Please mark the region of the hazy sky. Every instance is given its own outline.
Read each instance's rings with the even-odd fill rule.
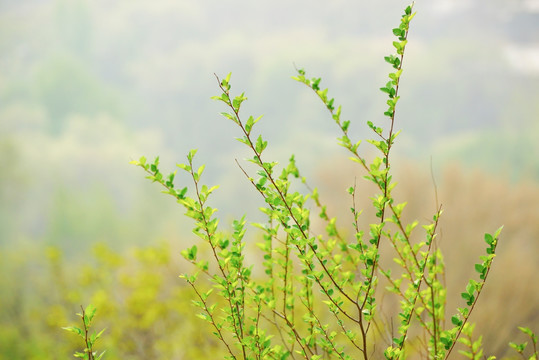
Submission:
[[[249,99],[243,110],[244,116],[265,114],[257,129],[269,141],[268,156],[284,163],[293,152],[307,175],[316,173],[320,163],[345,155],[336,144],[337,130],[320,102],[304,87],[291,80],[295,66],[304,67],[310,76],[321,76],[338,104],[343,104],[343,118],[352,120],[351,135],[360,140],[370,135],[365,123],[370,120],[384,126],[385,97],[378,89],[386,83],[390,67],[382,59],[393,51],[391,29],[399,24],[400,16],[408,1],[283,1],[262,2],[234,1],[138,1],[72,0],[8,1],[0,1],[0,138],[2,163],[17,168],[1,185],[14,203],[40,228],[45,220],[38,216],[51,206],[54,191],[44,192],[43,188],[80,191],[99,186],[125,210],[143,181],[127,164],[133,157],[161,155],[162,162],[171,170],[191,148],[199,148],[199,162],[207,164],[208,178],[230,186],[222,199],[239,192],[242,177],[233,160],[250,156],[234,138],[239,134],[231,122],[221,118],[222,105],[209,99],[219,91],[213,73],[223,76],[232,71],[232,93],[245,91]],[[457,161],[507,177],[539,176],[539,150],[535,136],[539,131],[539,1],[428,0],[415,2],[416,17],[412,21],[401,87],[401,101],[397,110],[397,128],[404,130],[394,150],[414,159],[428,171],[431,156],[436,167]],[[14,179],[26,179],[25,194],[14,195],[10,188],[22,182]]]

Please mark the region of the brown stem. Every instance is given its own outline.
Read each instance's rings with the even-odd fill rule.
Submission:
[[[89,329],[88,325],[85,320],[86,316],[85,311],[82,305],[80,305],[82,311],[81,316],[83,322],[85,334],[85,342],[86,348],[88,355],[88,360],[92,360],[94,359],[92,345],[90,342],[89,335],[88,333]]]

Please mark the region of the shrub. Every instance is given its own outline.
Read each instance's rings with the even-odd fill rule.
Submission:
[[[348,188],[353,219],[351,236],[347,236],[335,217],[330,216],[316,188],[311,189],[297,167],[294,155],[278,172],[278,162],[265,159],[268,142],[252,131],[261,117],[249,116],[246,121],[240,110],[246,98],[245,93],[231,95],[230,74],[221,80],[216,76],[221,93],[215,99],[224,103],[229,111],[221,113],[238,127],[240,134],[238,140],[252,151],[251,161],[258,170],[254,176],[238,164],[253,187],[266,202],[262,210],[267,222],[252,224],[262,232],[260,261],[246,257],[246,217],[234,220],[231,233],[221,231],[215,209],[208,204],[209,197],[218,187],[202,183],[204,166],[195,166],[196,149],[188,153],[187,162],[176,165],[192,179],[193,187],[176,187],[175,182],[176,171],[166,175],[159,169],[159,157],[149,163],[144,156],[132,163],[146,170],[149,180],[158,183],[186,209],[186,215],[195,221],[194,232],[208,250],[209,258],[200,256],[199,246],[195,245],[182,251],[182,256],[194,265],[196,272],[182,275],[196,296],[195,305],[201,312],[197,315],[213,327],[213,333],[227,351],[226,359],[281,359],[294,358],[317,359],[367,359],[372,358],[401,359],[411,356],[444,359],[455,353],[457,344],[461,344],[460,354],[471,359],[483,358],[482,337],[474,337],[470,315],[477,305],[492,266],[502,228],[484,236],[486,250],[474,267],[478,275],[469,280],[460,294],[462,305],[448,315],[446,305],[449,294],[444,283],[445,269],[444,259],[437,243],[437,231],[442,210],[440,204],[429,222],[420,226],[418,221],[403,221],[406,202],[397,202],[392,193],[395,187],[390,154],[399,132],[395,127],[397,105],[400,98],[399,87],[410,22],[415,15],[409,5],[402,16],[399,26],[393,29],[395,53],[384,58],[391,66],[388,83],[380,89],[387,95],[386,124],[367,123],[374,137],[367,140],[379,154],[369,159],[360,152],[361,141],[353,141],[349,136],[350,121],[341,119],[341,109],[321,86],[321,78],[308,78],[304,69],[298,69],[294,79],[310,88],[322,102],[341,132],[338,141],[377,190],[370,198],[376,220],[363,227],[359,220],[362,212],[356,205],[358,187],[355,183]],[[399,309],[393,314],[380,310],[385,296],[399,300]],[[394,251],[394,264],[386,262],[380,249],[388,244]],[[537,358],[536,337],[529,328],[520,329],[533,340],[530,359]],[[325,225],[322,233],[316,231],[314,210]],[[524,356],[526,344],[510,343],[512,347]],[[386,286],[379,286],[380,277]]]

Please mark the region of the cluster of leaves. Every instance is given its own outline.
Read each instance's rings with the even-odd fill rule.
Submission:
[[[92,305],[88,305],[85,310],[81,305],[81,313],[76,314],[81,318],[83,325],[82,329],[78,327],[74,326],[66,327],[62,327],[67,331],[72,332],[76,334],[82,338],[84,343],[85,349],[81,352],[79,351],[75,352],[74,357],[89,360],[99,360],[104,356],[105,350],[98,355],[96,350],[94,351],[93,347],[96,342],[101,336],[105,329],[101,330],[98,334],[94,332],[90,334],[91,324],[92,326],[92,321],[96,312],[96,308]]]
[[[533,349],[531,355],[528,359],[531,360],[535,360],[539,359],[539,352],[537,346],[537,336],[530,328],[526,327],[519,327],[519,330],[524,334],[529,337],[532,343]],[[510,341],[510,347],[517,351],[525,360],[524,352],[528,344],[527,342],[519,344]]]
[[[393,29],[395,53],[384,58],[392,67],[388,82],[381,90],[388,95],[386,115],[389,125],[378,126],[369,120],[367,124],[375,136],[367,141],[381,153],[370,161],[359,153],[361,141],[355,142],[349,138],[350,121],[341,121],[341,109],[320,85],[322,78],[308,78],[303,69],[298,69],[294,79],[312,89],[327,108],[342,134],[338,141],[350,154],[350,158],[365,170],[365,179],[375,184],[379,192],[372,197],[372,207],[377,219],[364,231],[358,222],[362,210],[355,207],[356,185],[349,188],[352,206],[354,236],[350,239],[342,234],[335,218],[329,216],[326,208],[320,201],[317,189],[311,189],[301,175],[293,156],[279,174],[276,161],[268,161],[264,152],[269,143],[260,135],[253,135],[253,130],[260,117],[249,116],[245,122],[240,114],[242,103],[247,100],[245,94],[231,96],[230,74],[223,79],[217,78],[221,94],[213,99],[223,102],[229,110],[221,114],[239,128],[241,136],[238,140],[252,151],[250,160],[258,169],[254,177],[238,165],[265,203],[261,210],[267,218],[267,222],[254,224],[263,233],[263,241],[257,245],[262,250],[264,275],[262,279],[253,275],[253,268],[245,259],[245,217],[234,221],[232,235],[219,230],[219,220],[214,215],[216,210],[206,203],[217,186],[209,187],[201,182],[204,166],[194,167],[195,150],[189,151],[186,164],[176,165],[188,174],[195,186],[190,193],[187,187],[176,188],[174,184],[175,172],[165,177],[159,169],[159,157],[151,164],[143,157],[132,163],[146,170],[149,179],[162,185],[166,194],[173,195],[195,222],[194,232],[210,249],[211,264],[207,259],[199,259],[197,245],[183,251],[182,256],[196,267],[197,273],[182,276],[193,289],[198,298],[194,303],[200,310],[200,316],[214,328],[214,334],[228,351],[227,359],[330,359],[372,358],[384,336],[391,337],[382,354],[387,359],[404,359],[412,353],[413,329],[421,328],[421,335],[417,337],[421,354],[432,359],[447,359],[459,341],[470,349],[461,353],[474,359],[482,356],[481,339],[473,340],[473,326],[469,319],[481,293],[492,265],[501,228],[493,234],[485,234],[486,253],[475,267],[480,279],[470,279],[461,297],[466,302],[451,318],[451,327],[445,328],[447,290],[443,283],[445,268],[442,255],[436,244],[437,230],[442,210],[440,205],[429,223],[422,226],[424,233],[418,236],[417,221],[405,223],[402,215],[407,202],[396,203],[392,194],[396,184],[392,179],[390,153],[399,132],[394,130],[396,107],[399,100],[399,87],[410,22],[414,16],[411,5],[404,10],[399,27]],[[393,334],[392,323],[383,322],[379,310],[377,291],[380,274],[387,282],[387,290],[400,300],[397,334]],[[396,269],[381,265],[379,248],[386,241],[394,248]],[[324,234],[316,233],[312,226],[311,210],[317,209],[319,216],[326,224]],[[204,292],[200,277],[202,273],[213,283],[212,289]],[[306,185],[304,193],[292,190],[294,180]]]

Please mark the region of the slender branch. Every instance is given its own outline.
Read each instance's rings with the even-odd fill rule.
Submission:
[[[338,304],[329,293],[327,288],[323,286],[321,282],[320,277],[313,273],[313,276],[320,287],[322,291],[326,296],[339,310],[344,315],[355,323],[359,323],[360,320],[353,317]],[[315,249],[311,245],[310,248],[315,254],[315,256],[319,261],[332,282],[341,293],[357,307],[358,303],[345,294],[341,288],[335,281],[332,275],[330,274],[322,260],[318,258],[318,255]],[[265,200],[267,198],[266,194],[262,191],[256,187],[256,185],[251,177],[249,177],[245,170],[238,164],[248,179],[262,196]],[[305,259],[304,262],[307,267],[312,271],[314,268],[314,264],[311,262]],[[305,255],[305,251],[300,247],[296,244],[295,246],[299,253],[303,256]],[[361,311],[358,307],[358,315],[361,319]],[[273,210],[275,210],[274,206],[270,204],[267,205]]]
[[[208,315],[210,317],[212,326],[214,327],[218,335],[219,340],[224,343],[229,353],[232,357],[233,359],[237,359],[236,357],[232,351],[229,345],[224,338],[222,333],[220,327],[218,327],[212,313],[208,307],[206,301],[201,295],[196,287],[193,282],[186,278],[186,279],[188,283],[193,289],[198,297],[201,301],[204,306],[204,310]]]
[[[192,168],[192,163],[190,159],[191,173],[195,185],[195,189],[200,208],[200,214],[203,220],[204,228],[213,253],[224,280],[227,282],[227,294],[228,292],[227,301],[228,301],[233,319],[237,318],[237,325],[234,319],[232,323],[241,345],[244,359],[248,358],[247,357],[245,345],[241,340],[243,339],[243,327],[242,325],[243,321],[237,301],[233,305],[232,300],[235,296],[235,291],[231,291],[233,287],[229,279],[219,261],[215,246],[211,240],[212,240],[214,234],[210,233],[209,229],[208,220],[206,218],[204,205],[201,198],[198,186],[198,182],[195,178]]]
[[[448,359],[450,354],[452,351],[466,323],[467,323],[470,316],[476,304],[484,286],[487,278],[490,271],[491,267],[489,266],[486,272],[485,276],[483,280],[480,284],[480,288],[477,290],[477,294],[468,312],[467,316],[465,316],[461,325],[455,336],[454,341],[444,357],[444,359]]]
[[[265,167],[260,154],[257,150],[251,139],[250,135],[245,128],[239,115],[239,110],[234,107],[230,100],[229,91],[224,88],[218,76],[214,74],[220,88],[227,97],[228,100],[224,102],[233,110],[237,123],[240,127],[247,141],[248,145],[254,153],[258,164],[262,168],[265,173],[267,178],[271,183],[277,194],[281,200],[290,217],[296,225],[304,240],[308,240],[309,238],[303,229],[296,217],[293,213],[289,203],[281,190],[277,184],[269,170]],[[316,250],[310,242],[308,245],[315,255],[316,258],[327,276],[328,276],[335,287],[341,294],[357,307],[358,311],[361,311],[359,306],[336,282],[333,275],[329,272],[325,263]],[[252,179],[248,177],[260,193],[265,197],[265,194],[257,188]],[[298,249],[302,254],[301,249]]]
[[[82,311],[80,315],[84,326],[84,330],[85,334],[84,339],[88,356],[88,360],[94,360],[92,345],[89,336],[89,327],[86,320],[86,314],[84,309],[82,305],[80,305],[80,307]]]

